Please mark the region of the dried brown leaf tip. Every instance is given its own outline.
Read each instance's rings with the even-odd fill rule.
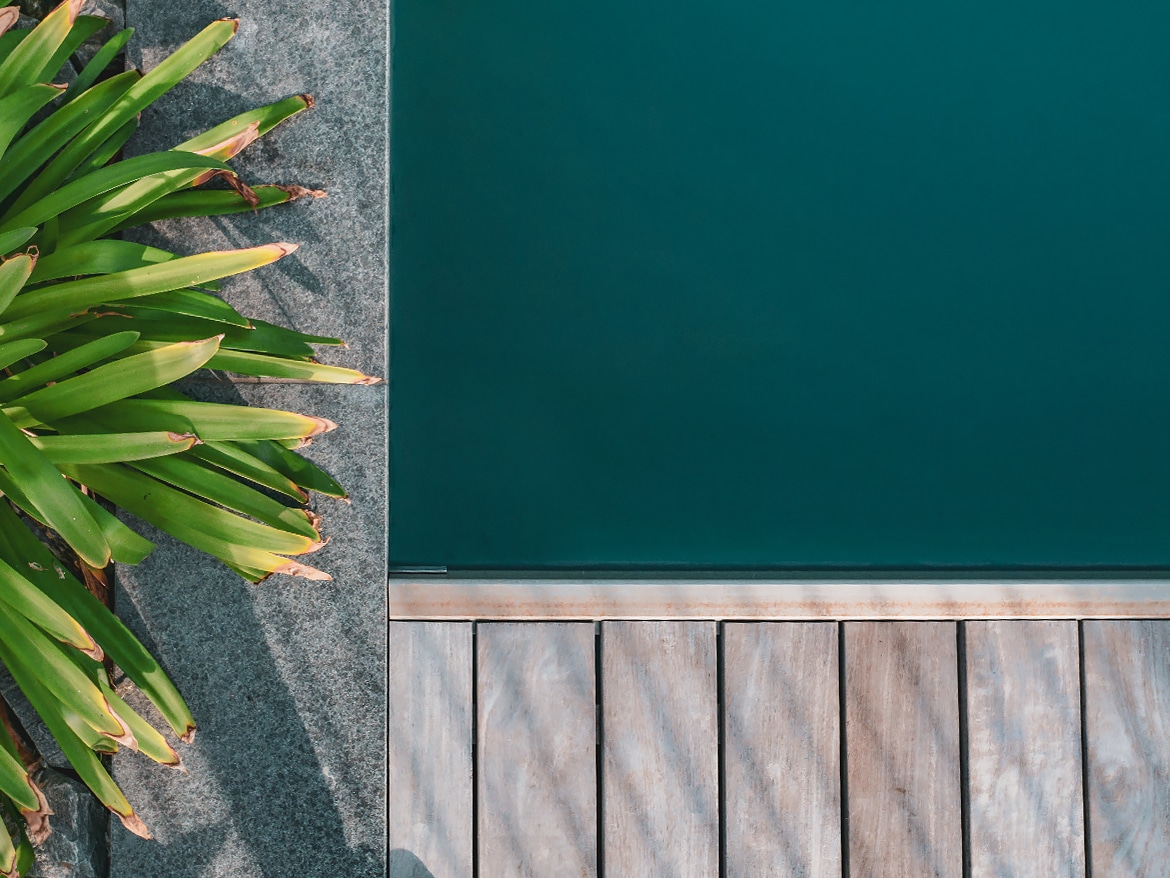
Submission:
[[[314,422],[314,426],[307,435],[310,437],[330,432],[337,429],[338,425],[334,422],[328,419],[310,416],[306,416],[310,421]]]
[[[315,99],[311,94],[307,93],[300,94],[300,96],[305,103],[307,109],[313,109],[315,105]]]
[[[297,185],[276,185],[276,188],[288,194],[290,203],[304,197],[320,198],[327,197],[327,191],[319,189],[311,189]]]
[[[52,831],[48,817],[54,813],[40,788],[29,778],[28,783],[39,801],[39,808],[35,811],[20,810],[27,826],[27,834],[34,845],[41,845],[51,835]]]
[[[19,18],[19,6],[9,6],[0,8],[0,35],[2,35],[18,22]]]
[[[303,578],[314,581],[332,581],[332,577],[323,571],[299,563],[294,561],[290,561],[274,570],[272,573]]]
[[[149,840],[153,837],[144,822],[132,811],[127,814],[123,814],[116,812],[127,830],[140,837]]]
[[[235,156],[259,137],[259,123],[253,122],[241,131],[211,146],[196,151],[197,154],[225,161]]]

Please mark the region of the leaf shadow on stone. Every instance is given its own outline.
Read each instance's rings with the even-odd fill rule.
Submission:
[[[188,700],[200,726],[194,745],[178,748],[192,768],[187,779],[128,756],[115,770],[117,780],[158,839],[149,842],[131,836],[113,820],[114,875],[165,874],[174,878],[206,878],[211,875],[304,876],[382,876],[382,851],[348,845],[344,818],[334,805],[334,793],[313,748],[313,740],[267,642],[276,633],[251,610],[255,587],[217,570],[187,546],[165,546],[165,565],[185,571],[168,577],[160,570],[140,569],[122,577],[118,589],[118,612],[136,634],[153,629],[165,647],[157,654]],[[353,788],[351,778],[336,778],[336,786]],[[351,766],[357,776],[377,766]],[[144,527],[151,539],[160,536]]]
[[[436,878],[413,853],[403,849],[395,849],[390,852],[389,859],[389,878]]]

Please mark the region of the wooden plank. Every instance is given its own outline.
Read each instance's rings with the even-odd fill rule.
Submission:
[[[716,628],[714,622],[616,622],[603,625],[601,645],[602,697],[604,872],[607,878],[716,878],[718,874],[718,764]]]
[[[594,625],[587,623],[480,624],[477,635],[479,834],[479,867],[481,875],[533,878],[562,875],[584,878],[597,875],[597,776]]]
[[[985,621],[966,623],[971,878],[1028,875],[1080,878],[1085,875],[1078,633],[1075,621]]]
[[[1084,626],[1084,666],[1092,870],[1094,875],[1124,878],[1165,874],[1170,865],[1170,622],[1160,621],[1085,621]]]
[[[389,629],[389,735],[388,772],[389,800],[388,829],[390,878],[472,878],[473,824],[472,758],[472,626],[468,623],[391,622]]]
[[[421,578],[395,573],[389,583],[390,618],[413,619],[595,620],[605,619],[844,620],[891,619],[907,620],[1137,618],[1170,617],[1170,581],[1106,578],[1040,581],[1018,581],[983,579],[936,581],[859,578],[799,580],[726,579],[600,578],[525,576],[476,578],[442,577]]]
[[[882,878],[886,876],[962,878],[962,830],[957,645],[957,632],[953,622],[866,622],[845,624],[845,727],[847,778],[849,869],[851,878]]]
[[[731,623],[724,625],[725,857],[727,878],[841,878],[841,831],[838,646],[836,623]]]

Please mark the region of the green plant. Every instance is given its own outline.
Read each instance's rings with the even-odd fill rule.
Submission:
[[[295,559],[323,546],[317,517],[305,507],[311,490],[340,499],[345,492],[330,476],[295,452],[307,440],[336,426],[323,419],[288,412],[195,402],[169,385],[199,369],[340,383],[372,383],[361,373],[317,363],[312,346],[341,343],[246,319],[216,294],[219,279],[276,262],[296,248],[284,243],[184,257],[113,237],[126,228],[158,220],[256,210],[309,194],[299,187],[246,186],[225,162],[280,122],[312,105],[308,96],[295,96],[238,116],[168,151],[122,159],[121,149],[137,127],[138,114],[227,42],[236,31],[236,21],[216,21],[147,74],[132,70],[101,80],[102,72],[130,34],[116,34],[70,88],[50,84],[67,58],[106,22],[79,14],[81,0],[66,0],[31,30],[13,30],[17,7],[0,8],[0,494],[0,658],[59,743],[78,774],[132,832],[149,835],[100,759],[126,745],[172,767],[181,763],[168,741],[113,692],[103,659],[111,660],[142,690],[180,739],[190,740],[195,723],[179,692],[140,643],[40,540],[32,527],[56,532],[87,568],[141,561],[154,547],[94,499],[100,497],[217,558],[253,583],[277,573],[323,580],[327,575]],[[19,829],[15,838],[0,830],[0,876],[16,875],[28,868],[33,842],[48,832],[46,802],[29,775],[29,759],[0,708],[0,807]],[[227,182],[227,188],[207,188],[212,179]]]

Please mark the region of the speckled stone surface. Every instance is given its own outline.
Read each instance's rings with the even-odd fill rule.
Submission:
[[[200,0],[171,3],[129,0],[126,23],[137,31],[127,50],[130,64],[149,70],[215,18],[239,17],[237,37],[188,79],[143,112],[140,130],[130,145],[131,153],[166,149],[240,112],[298,93],[313,94],[315,109],[289,119],[231,162],[247,183],[293,183],[328,192],[324,199],[306,199],[257,214],[163,223],[142,240],[179,253],[228,248],[281,240],[300,244],[302,249],[270,270],[238,278],[226,287],[225,297],[249,316],[346,340],[350,348],[330,357],[330,362],[383,377],[386,367],[388,159],[388,12],[386,2],[322,5],[280,0],[242,0],[231,4]]]
[[[39,849],[36,862],[25,878],[104,878],[108,873],[108,855],[106,844],[107,811],[95,798],[82,782],[67,773],[44,767],[35,774],[35,779],[54,813],[50,820],[53,832]]]
[[[187,392],[208,400],[245,402],[324,416],[341,424],[337,431],[318,438],[305,452],[351,490],[352,504],[323,498],[314,504],[333,543],[306,560],[334,575],[332,583],[275,577],[258,586],[250,585],[208,558],[132,520],[135,526],[160,545],[138,568],[119,567],[116,603],[120,615],[156,655],[186,697],[199,726],[194,745],[176,745],[190,773],[182,775],[133,754],[114,758],[114,776],[157,839],[144,842],[113,821],[110,834],[112,878],[253,876],[362,878],[385,875],[386,636],[384,451],[386,386],[330,387],[295,385],[185,386]]]
[[[246,382],[187,385],[197,397],[312,413],[341,424],[305,451],[349,488],[353,505],[323,499],[315,505],[333,542],[307,561],[335,575],[328,584],[278,577],[252,587],[208,558],[135,522],[159,547],[141,566],[117,569],[116,609],[161,661],[191,705],[199,727],[194,745],[178,747],[190,773],[170,772],[132,754],[114,758],[114,775],[157,839],[142,841],[113,821],[109,837],[112,878],[254,876],[384,876],[386,872],[386,386],[322,386]],[[245,109],[297,93],[312,92],[317,106],[285,123],[233,161],[248,183],[294,183],[327,190],[328,196],[236,218],[163,223],[138,238],[183,254],[284,240],[302,245],[298,252],[275,265],[225,283],[224,296],[245,314],[306,331],[345,338],[349,349],[324,351],[323,360],[384,377],[387,369],[387,3],[323,6],[275,0],[243,0],[230,4],[197,0],[167,4],[129,0],[125,24],[136,29],[128,61],[147,70],[214,18],[240,17],[240,33],[220,54],[143,115],[135,152],[166,148]]]

